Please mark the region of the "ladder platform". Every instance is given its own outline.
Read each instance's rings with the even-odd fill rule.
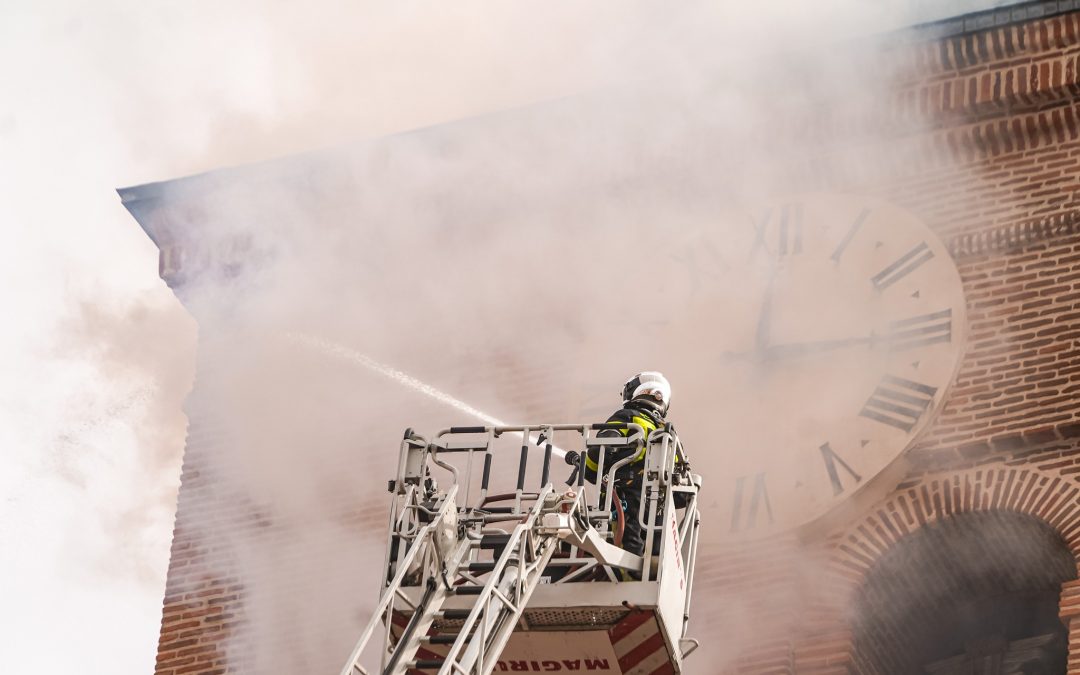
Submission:
[[[674,663],[682,664],[681,645],[677,642],[672,644],[661,613],[656,606],[619,607],[557,604],[553,600],[568,593],[542,594],[538,588],[523,614],[521,624],[512,634],[495,664],[494,672],[588,672],[606,675],[652,675],[656,673],[675,673]],[[434,662],[443,658],[458,635],[453,626],[435,626],[418,652],[418,657]],[[656,582],[625,582],[627,595],[643,598],[655,594]],[[394,617],[394,633],[398,634],[409,619],[403,614]]]
[[[431,442],[408,430],[402,442],[397,475],[390,485],[392,495],[383,596],[340,675],[423,675],[486,675],[503,672],[586,672],[613,675],[665,675],[685,672],[683,661],[698,645],[686,635],[700,516],[696,506],[701,477],[691,474],[681,444],[670,427],[654,430],[648,438],[637,424],[606,423],[599,425],[541,425],[518,427],[457,427],[442,431]],[[587,451],[601,485],[633,485],[641,509],[625,513],[614,504],[616,490],[605,491],[586,484],[585,459]],[[570,458],[574,484],[556,487],[550,476],[556,451]],[[622,547],[623,534],[635,523],[644,549],[654,554],[644,557]],[[576,438],[576,456],[554,446],[555,438]],[[365,651],[375,634],[382,633],[382,650]],[[530,454],[542,455],[530,468]]]
[[[623,582],[589,582],[556,584],[542,583],[536,587],[524,612],[525,624],[530,626],[563,627],[569,630],[583,629],[601,623],[613,623],[618,617],[636,607],[657,607],[660,599],[660,584],[655,581],[627,581]],[[482,589],[478,586],[458,586],[455,595],[447,598],[442,605],[443,610],[464,610],[473,608],[475,592],[467,589]],[[410,600],[417,602],[422,594],[422,589],[414,587],[403,587],[402,591]],[[410,616],[412,612],[403,609],[402,616]]]

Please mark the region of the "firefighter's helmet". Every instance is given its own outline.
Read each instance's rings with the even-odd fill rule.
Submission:
[[[623,387],[622,394],[623,401],[627,402],[639,396],[649,396],[653,398],[666,410],[670,403],[671,395],[671,387],[669,381],[658,371],[646,371],[637,374],[628,380]]]

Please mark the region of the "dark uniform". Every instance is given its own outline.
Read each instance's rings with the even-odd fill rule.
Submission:
[[[644,444],[631,462],[621,468],[615,476],[615,499],[620,499],[623,506],[625,525],[622,541],[622,548],[639,555],[643,555],[645,543],[644,533],[639,521],[639,513],[641,509],[641,486],[646,448]],[[611,415],[606,422],[636,423],[644,430],[646,441],[651,432],[665,426],[664,406],[650,396],[640,396],[625,403],[623,407]],[[599,447],[590,448],[586,457],[585,478],[595,484],[597,480],[596,473],[599,467]],[[613,464],[626,458],[633,448],[623,448],[613,451],[609,448],[604,460],[605,474]],[[601,430],[598,435],[604,437],[629,434],[629,429],[619,429]]]

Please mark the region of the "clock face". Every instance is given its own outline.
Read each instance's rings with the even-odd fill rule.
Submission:
[[[710,530],[727,538],[766,535],[808,524],[856,495],[872,493],[877,478],[901,456],[934,417],[957,370],[964,342],[965,308],[961,282],[948,251],[916,216],[888,203],[860,197],[814,194],[803,195],[697,228],[672,248],[664,291],[670,315],[660,339],[675,390],[671,416],[686,440],[694,469],[706,478],[702,496]]]

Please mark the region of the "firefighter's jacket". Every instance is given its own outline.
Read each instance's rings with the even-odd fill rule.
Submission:
[[[665,425],[664,417],[661,413],[659,406],[646,399],[639,398],[626,403],[623,408],[615,412],[607,419],[607,423],[619,422],[637,424],[643,429],[646,442],[650,433]],[[636,451],[632,448],[614,448],[607,446],[606,455],[604,459],[604,470],[606,474],[612,465],[626,458],[629,453],[636,452],[633,461],[621,468],[616,476],[616,480],[621,484],[628,487],[636,483],[643,470],[647,444],[643,444],[640,450]],[[585,478],[595,484],[599,467],[600,447],[593,447],[588,449],[585,462]],[[597,436],[629,435],[629,428],[602,430]]]

